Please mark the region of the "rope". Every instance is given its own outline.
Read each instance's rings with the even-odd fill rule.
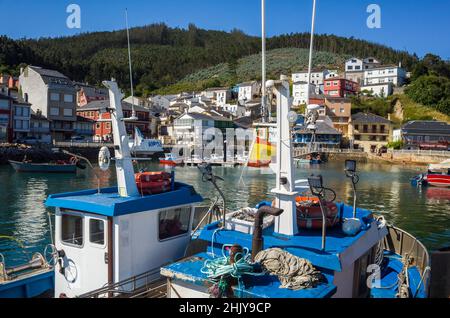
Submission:
[[[215,297],[218,298],[222,296],[226,296],[229,289],[229,277],[237,279],[239,289],[242,293],[243,287],[242,276],[245,275],[260,276],[266,274],[263,272],[255,272],[254,264],[251,263],[250,258],[251,256],[248,249],[244,248],[242,253],[238,253],[234,254],[234,262],[232,265],[229,258],[231,257],[226,255],[226,249],[232,247],[232,245],[222,245],[222,257],[205,261],[201,269],[201,273],[207,275],[207,277],[216,282],[210,289],[210,293]]]
[[[255,258],[255,261],[261,264],[266,271],[273,275],[277,275],[281,283],[281,288],[285,288],[295,290],[312,288],[325,281],[325,277],[307,260],[291,254],[279,248],[273,248],[259,252]]]

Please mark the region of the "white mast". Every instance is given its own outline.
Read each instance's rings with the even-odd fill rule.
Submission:
[[[266,41],[265,18],[265,0],[261,0],[261,5],[262,27],[262,122],[265,123],[267,122],[268,118],[267,96],[266,91]]]
[[[130,120],[134,120],[134,121],[138,120],[135,110],[134,105],[134,93],[132,69],[131,51],[130,40],[129,30],[128,19],[128,13],[127,9],[125,9],[126,27],[127,33],[128,53],[129,64],[130,82],[131,90],[132,104],[132,113],[131,118],[127,119]]]
[[[271,191],[276,196],[276,207],[284,210],[283,214],[276,218],[275,225],[275,232],[285,235],[293,235],[298,234],[296,206],[295,198],[299,195],[295,190],[295,185],[293,161],[292,146],[292,138],[291,134],[290,123],[288,119],[291,106],[290,101],[289,83],[283,76],[280,81],[267,81],[267,87],[273,87],[277,98],[277,157],[276,188]]]
[[[313,50],[314,40],[315,24],[316,4],[316,0],[313,0],[313,5],[312,18],[311,29],[310,46],[309,55],[308,76],[307,84],[306,101],[306,105],[309,105],[310,93],[311,74],[312,70]]]
[[[114,145],[115,151],[116,169],[118,188],[118,194],[122,197],[140,196],[135,181],[134,170],[129,145],[129,138],[127,134],[123,116],[122,105],[121,103],[123,96],[118,87],[117,83],[113,80],[109,81],[104,81],[103,83],[109,90],[110,105],[112,110],[111,117],[113,132]]]

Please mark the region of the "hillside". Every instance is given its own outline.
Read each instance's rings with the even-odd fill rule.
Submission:
[[[133,71],[138,93],[146,93],[155,91],[168,85],[172,85],[201,69],[225,67],[221,63],[231,65],[232,72],[241,63],[240,59],[258,53],[260,49],[260,41],[258,37],[249,36],[238,30],[227,32],[201,29],[192,24],[186,29],[171,28],[161,23],[131,29],[132,56],[134,64]],[[26,64],[38,65],[59,70],[74,80],[99,83],[106,78],[115,77],[123,87],[128,87],[127,52],[126,30],[119,31],[87,33],[69,37],[13,40],[4,36],[0,38],[0,72],[7,71],[17,75],[20,66]],[[324,34],[316,36],[315,45],[317,50],[341,56],[376,56],[385,63],[396,63],[401,62],[408,68],[412,67],[418,60],[416,56],[381,45],[361,40]],[[305,49],[309,47],[309,33],[299,33],[268,38],[268,48],[272,50],[283,48],[301,48]],[[249,57],[256,68],[260,66],[255,57]],[[280,64],[281,70],[289,68]]]
[[[230,86],[243,82],[261,78],[261,54],[254,54],[237,60],[235,63],[222,63],[212,67],[203,69],[187,76],[177,83],[163,88],[156,92],[160,94],[168,94],[183,91],[198,91],[209,87]],[[269,78],[277,78],[282,74],[289,75],[293,72],[300,71],[307,68],[308,64],[309,49],[284,48],[282,49],[274,49],[267,52],[267,73]],[[314,52],[314,67],[321,68],[330,68],[334,69],[342,66],[346,60],[351,55],[342,55],[326,52]]]

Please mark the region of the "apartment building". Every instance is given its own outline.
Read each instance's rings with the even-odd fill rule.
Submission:
[[[364,149],[365,152],[376,153],[380,151],[384,147],[392,140],[393,133],[392,122],[387,119],[377,115],[369,113],[358,113],[353,115],[350,127],[350,140],[352,141],[355,148]]]
[[[28,66],[21,70],[19,81],[20,91],[24,100],[32,104],[31,108],[35,112],[39,112],[44,116],[51,121],[51,130],[53,137],[56,141],[67,140],[74,134],[74,123],[76,120],[76,110],[77,104],[76,99],[77,91],[73,83],[69,78],[57,71],[42,68],[34,66]]]

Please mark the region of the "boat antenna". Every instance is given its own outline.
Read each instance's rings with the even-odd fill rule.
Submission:
[[[132,100],[131,98],[132,109],[132,113],[131,118],[128,118],[127,121],[137,121],[138,119],[136,115],[134,104],[134,91],[133,84],[132,65],[131,52],[130,37],[128,19],[128,11],[126,7],[125,12],[126,26],[127,36],[128,54],[129,66],[130,80],[131,94]]]
[[[316,6],[316,0],[313,0],[312,19],[311,26],[310,47],[309,54],[308,75],[307,85],[306,98],[306,105],[309,105],[310,95],[310,85],[311,81],[312,63],[313,58],[314,40],[315,24]]]
[[[268,115],[266,85],[266,40],[265,17],[265,0],[261,0],[261,18],[262,26],[261,24],[262,30],[262,85],[262,99],[261,103],[262,117],[262,123],[266,123],[268,119]]]

